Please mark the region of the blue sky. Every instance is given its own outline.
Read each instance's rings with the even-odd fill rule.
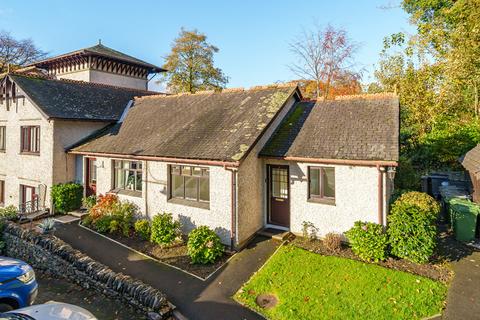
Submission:
[[[366,69],[363,82],[369,82],[385,36],[401,31],[413,32],[406,14],[399,8],[381,9],[382,6],[390,6],[401,1],[382,0],[292,1],[281,0],[203,1],[121,1],[55,1],[51,0],[33,1],[0,0],[0,30],[10,31],[15,38],[32,38],[39,47],[53,55],[59,54],[96,44],[99,38],[107,46],[161,66],[171,46],[181,27],[189,29],[196,28],[207,35],[209,41],[221,50],[215,57],[216,64],[230,77],[228,87],[244,87],[296,79],[287,66],[295,60],[289,49],[289,44],[303,29],[311,29],[315,24],[324,25],[329,24],[346,29],[352,39],[362,45],[356,56],[357,69]]]

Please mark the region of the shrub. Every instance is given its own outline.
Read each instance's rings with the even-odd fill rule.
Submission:
[[[66,213],[80,208],[82,203],[83,189],[83,185],[76,183],[67,183],[63,184],[59,184],[52,186],[51,193],[51,197],[55,207],[56,211],[60,213]]]
[[[154,216],[151,227],[151,235],[150,240],[154,243],[162,245],[168,245],[174,242],[180,233],[180,222],[173,220],[172,214],[166,213],[158,214]]]
[[[105,215],[111,215],[114,210],[118,202],[118,198],[116,195],[112,194],[108,194],[104,196],[102,195],[101,194],[98,198],[98,199],[97,203],[89,210],[89,213],[94,221]]]
[[[369,261],[372,260],[376,262],[380,260],[385,260],[387,256],[387,246],[388,242],[387,237],[383,230],[383,226],[376,223],[356,221],[353,227],[345,233],[350,243],[353,252],[363,260]]]
[[[82,224],[83,225],[88,227],[92,225],[93,221],[92,217],[90,215],[86,215],[82,220],[81,222]]]
[[[388,219],[388,227],[387,232],[391,249],[391,253],[395,256],[419,263],[423,263],[428,262],[429,258],[433,255],[436,245],[437,233],[436,220],[440,211],[440,207],[436,201],[430,196],[424,193],[418,192],[409,192],[402,195],[392,206]]]
[[[117,233],[120,229],[120,224],[118,220],[114,220],[113,217],[111,221],[110,220],[109,228],[108,232],[111,233]]]
[[[96,205],[97,201],[97,199],[96,195],[90,195],[92,196],[85,197],[82,199],[82,203],[83,207],[87,209],[87,211],[90,211],[92,207]]]
[[[339,234],[333,233],[327,233],[324,238],[323,241],[323,243],[327,249],[328,250],[333,252],[337,252],[341,250],[341,237]]]
[[[132,203],[127,201],[123,202],[118,201],[113,205],[112,210],[112,215],[113,219],[118,223],[118,229],[114,232],[121,231],[124,236],[129,236],[132,229],[134,221],[134,217],[138,211],[137,206]],[[110,231],[113,232],[115,231]]]
[[[135,231],[138,236],[144,240],[149,240],[151,235],[151,232],[150,221],[146,219],[140,219],[135,222],[134,227]]]
[[[0,219],[5,220],[14,220],[16,219],[18,215],[18,211],[16,207],[12,205],[11,205],[4,208],[0,208]]]
[[[318,232],[318,229],[312,222],[304,221],[302,223],[302,230],[303,236],[305,239],[309,239],[311,241],[315,240],[319,237],[317,236]]]
[[[93,224],[96,230],[101,233],[105,233],[110,232],[110,226],[111,222],[113,219],[113,217],[109,215],[104,215],[93,221]]]
[[[55,229],[55,223],[54,219],[50,218],[42,221],[38,226],[40,230],[41,230],[43,234],[47,234],[53,232]]]
[[[215,262],[215,260],[223,255],[224,248],[219,237],[215,232],[206,226],[201,226],[191,231],[188,237],[188,241],[187,245],[188,253],[193,263],[207,264]]]

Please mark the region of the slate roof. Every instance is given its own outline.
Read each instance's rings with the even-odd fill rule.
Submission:
[[[320,101],[316,103],[304,102],[297,103],[259,154],[266,157],[296,157],[318,159],[378,160],[385,161],[397,161],[399,156],[399,102],[397,97],[392,95],[365,96],[352,96],[338,100],[332,100]]]
[[[478,178],[480,178],[480,144],[475,147],[466,153],[460,160],[461,163],[465,169],[466,169],[472,174]]]
[[[128,103],[131,100],[136,96],[141,96],[155,94],[154,92],[145,91],[77,81],[67,80],[56,80],[33,76],[13,74],[7,75],[19,86],[47,118],[78,120],[105,121],[116,121],[120,118]]]
[[[132,64],[140,66],[147,68],[151,72],[162,72],[167,71],[164,69],[136,58],[113,49],[105,46],[102,44],[98,44],[91,47],[85,48],[68,53],[53,57],[42,60],[31,64],[32,65],[42,67],[40,66],[45,66],[54,61],[59,59],[66,58],[72,56],[78,55],[89,56],[99,56],[108,58]]]
[[[70,150],[85,153],[103,153],[144,156],[151,156],[188,159],[212,160],[234,162],[243,159],[291,95],[299,94],[297,87],[287,86],[272,86],[242,90],[224,90],[220,92],[210,92],[182,95],[144,97],[137,99],[122,124],[118,124],[96,136],[91,137],[88,141]]]

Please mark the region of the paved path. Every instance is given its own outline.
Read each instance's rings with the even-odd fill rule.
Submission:
[[[447,305],[443,317],[445,319],[480,319],[480,252],[473,252],[473,253],[463,258],[457,262],[453,263],[455,274],[453,281],[449,289],[447,297]]]
[[[124,273],[141,280],[157,288],[166,294],[171,302],[176,305],[182,314],[189,319],[206,319],[211,320],[232,319],[263,319],[261,316],[238,304],[230,298],[246,280],[266,261],[279,245],[276,241],[262,237],[258,237],[246,248],[234,256],[225,266],[206,281],[202,281],[180,271],[149,259],[80,227],[76,223],[59,225],[55,235],[96,260],[108,266],[115,271]]]

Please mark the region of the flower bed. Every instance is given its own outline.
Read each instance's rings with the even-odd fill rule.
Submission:
[[[403,259],[397,259],[391,257],[383,261],[373,262],[370,263],[396,270],[403,271],[422,276],[435,280],[437,280],[445,283],[449,281],[453,275],[453,273],[445,263],[433,263],[419,264]],[[362,261],[358,256],[354,254],[350,247],[343,245],[341,250],[333,251],[327,249],[322,240],[312,240],[300,237],[295,238],[291,243],[296,246],[315,253],[328,256],[335,256]]]
[[[83,218],[81,224],[85,227],[89,228],[119,242],[124,245],[160,261],[183,270],[201,278],[205,279],[225,263],[232,254],[225,254],[225,248],[217,234],[206,226],[199,226],[191,231],[188,236],[181,234],[182,225],[169,213],[159,213],[153,216],[152,221],[144,218],[139,211],[137,206],[127,201],[120,201],[116,195],[108,194],[94,199],[85,198],[83,202],[88,208],[89,214]]]
[[[106,234],[106,236],[127,246],[148,256],[167,264],[181,269],[197,276],[203,279],[205,279],[219,268],[225,264],[228,259],[232,256],[232,253],[227,252],[212,264],[193,264],[187,252],[187,237],[183,236],[181,242],[168,246],[163,247],[150,242],[143,240],[138,237],[126,237],[120,234]]]

